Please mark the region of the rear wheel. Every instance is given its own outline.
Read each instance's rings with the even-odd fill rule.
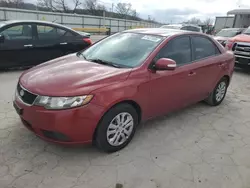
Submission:
[[[132,139],[134,135],[138,122],[138,115],[136,111],[131,105],[127,104],[121,104],[112,108],[105,114],[100,123],[97,129],[96,138],[96,144],[98,148],[106,152],[114,152],[119,150],[125,147]]]
[[[224,76],[218,83],[213,91],[205,101],[210,105],[212,106],[216,106],[220,104],[221,104],[221,103],[224,99],[225,98],[228,86],[228,81]]]

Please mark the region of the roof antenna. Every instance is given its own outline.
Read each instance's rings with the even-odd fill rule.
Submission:
[[[53,23],[58,20],[56,19],[51,22]]]

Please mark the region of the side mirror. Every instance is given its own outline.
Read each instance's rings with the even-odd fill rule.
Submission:
[[[155,67],[154,65],[155,70],[175,70],[175,69],[177,65],[175,61],[171,59],[166,58],[162,58],[160,59],[156,62]]]
[[[235,34],[237,35],[241,34],[241,31],[239,31]]]
[[[2,36],[0,33],[0,43],[4,43],[5,38],[3,34]]]

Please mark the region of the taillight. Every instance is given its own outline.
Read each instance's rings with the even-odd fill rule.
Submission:
[[[232,50],[234,42],[235,41],[229,41],[229,40],[225,42],[225,48],[228,50]]]
[[[84,41],[89,44],[90,44],[91,46],[92,42],[90,38],[83,38],[83,42]]]

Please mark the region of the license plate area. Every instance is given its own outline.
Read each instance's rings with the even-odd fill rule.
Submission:
[[[23,113],[23,109],[18,106],[15,102],[13,102],[13,106],[15,109],[18,115],[22,115]]]

